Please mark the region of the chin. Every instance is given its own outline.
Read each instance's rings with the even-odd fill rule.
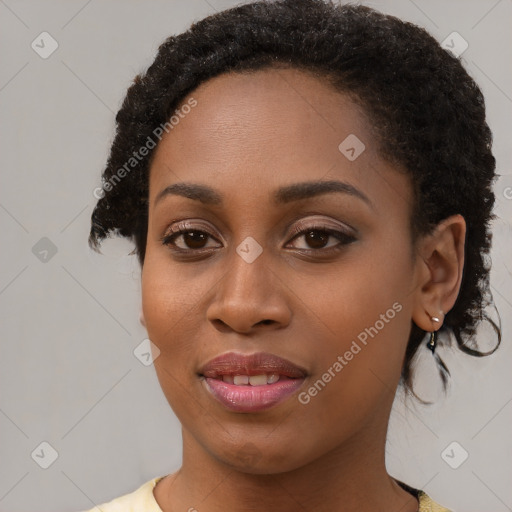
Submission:
[[[285,473],[295,470],[311,462],[306,457],[294,450],[294,448],[278,441],[262,443],[247,441],[237,448],[228,449],[224,443],[222,453],[212,450],[212,453],[218,461],[242,473],[257,475],[267,475]]]

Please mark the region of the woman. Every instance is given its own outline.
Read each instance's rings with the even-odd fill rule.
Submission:
[[[453,340],[464,353],[480,356],[474,333],[482,319],[491,321],[500,342],[500,329],[482,312],[490,300],[486,255],[490,250],[495,160],[481,92],[459,62],[422,29],[362,6],[338,6],[316,0],[286,0],[247,4],[207,17],[182,34],[165,40],[148,72],[136,77],[117,116],[117,131],[92,219],[90,243],[95,248],[112,233],[133,239],[142,269],[143,322],[151,339],[155,368],[165,396],[183,427],[183,464],[178,472],[151,480],[132,493],[100,506],[103,511],[239,510],[447,511],[424,493],[389,476],[385,464],[386,433],[395,391],[401,383],[412,393],[413,356],[430,349],[445,384],[449,373],[436,351],[439,336]]]

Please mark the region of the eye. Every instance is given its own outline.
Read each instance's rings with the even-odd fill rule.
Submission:
[[[357,239],[353,236],[343,231],[325,226],[315,226],[306,227],[298,226],[293,231],[297,235],[293,237],[292,241],[303,238],[306,245],[308,246],[298,247],[295,244],[295,248],[306,251],[319,251],[328,252],[342,249],[346,245],[350,244]]]
[[[170,228],[164,236],[160,239],[163,245],[170,246],[173,250],[187,252],[213,248],[222,246],[215,243],[216,239],[208,232],[190,227],[185,224],[179,224]]]
[[[343,247],[355,241],[355,237],[343,231],[326,226],[316,225],[305,226],[301,225],[297,225],[292,231],[293,238],[289,242],[294,248],[304,252],[310,252],[326,254],[343,249]],[[177,253],[189,254],[194,253],[210,252],[211,249],[223,247],[221,242],[220,242],[206,230],[198,229],[186,222],[182,222],[175,225],[171,225],[163,237],[160,238],[161,243]],[[298,243],[302,237],[303,243]]]

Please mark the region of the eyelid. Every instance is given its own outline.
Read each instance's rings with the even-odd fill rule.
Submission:
[[[292,218],[287,226],[297,223],[292,230],[293,234],[297,234],[303,229],[310,227],[308,224],[309,222],[317,228],[320,223],[328,223],[326,227],[332,227],[335,229],[341,229],[349,235],[358,235],[360,231],[352,226],[320,213],[316,212],[303,212],[298,216]],[[181,219],[177,218],[170,221],[167,228],[165,230],[165,234],[172,234],[180,230],[185,230],[189,229],[200,230],[202,225],[205,227],[205,231],[209,233],[212,231],[210,224],[199,218],[193,218]],[[223,237],[215,230],[216,235],[211,235],[219,238]],[[288,228],[285,228],[283,235],[288,232]]]
[[[343,223],[335,222],[333,219],[329,224],[329,220],[321,216],[317,216],[312,218],[310,217],[306,220],[301,218],[294,226],[291,231],[292,235],[302,234],[309,229],[320,230],[324,229],[340,231],[344,233],[345,235],[353,237],[358,234],[357,230]]]
[[[165,229],[164,237],[185,231],[203,231],[207,234],[213,238],[222,238],[218,235],[211,234],[212,229],[206,226],[202,223],[200,219],[185,219],[187,220],[176,221],[172,221],[170,225]]]

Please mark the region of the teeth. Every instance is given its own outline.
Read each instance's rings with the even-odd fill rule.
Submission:
[[[234,376],[234,384],[237,385],[245,385],[249,384],[249,376],[245,375],[236,375],[238,376]]]
[[[280,378],[279,374],[262,374],[258,375],[251,376],[243,375],[223,375],[222,379],[224,382],[236,385],[243,385],[260,386],[268,384],[272,384],[278,382]]]
[[[249,377],[249,382],[251,386],[257,386],[266,385],[267,383],[267,375],[263,374],[262,375],[258,375],[252,376]]]
[[[278,381],[279,379],[279,374],[271,374],[267,376],[267,382],[268,384],[272,384]]]

